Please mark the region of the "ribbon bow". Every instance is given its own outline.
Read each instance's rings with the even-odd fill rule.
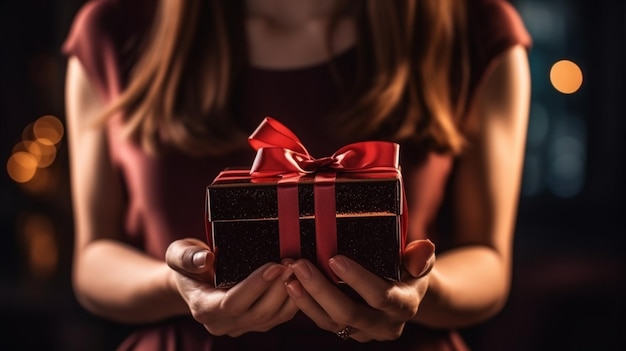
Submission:
[[[312,157],[294,133],[275,119],[266,117],[248,139],[249,143],[257,153],[250,171],[251,176],[266,177],[293,174],[308,174],[322,171],[339,172],[386,171],[398,170],[399,147],[396,143],[381,141],[375,141],[359,142],[342,147],[330,156],[316,159]]]

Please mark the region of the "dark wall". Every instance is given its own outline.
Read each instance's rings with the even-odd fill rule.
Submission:
[[[27,126],[43,115],[54,115],[63,120],[63,88],[65,61],[60,52],[61,44],[67,32],[72,17],[83,1],[77,0],[19,0],[0,2],[0,98],[0,151],[2,168],[0,176],[0,320],[3,326],[0,332],[0,350],[27,350],[36,349],[59,350],[112,350],[123,334],[123,328],[89,315],[81,309],[74,299],[70,284],[70,264],[72,248],[72,224],[70,212],[66,140],[60,142],[55,162],[47,168],[48,182],[45,189],[18,184],[10,179],[5,166],[14,146],[19,143]],[[32,238],[27,227],[38,223],[47,225],[51,237]],[[39,257],[54,259],[48,270],[33,270],[33,263]],[[42,255],[40,250],[50,251],[53,255]]]

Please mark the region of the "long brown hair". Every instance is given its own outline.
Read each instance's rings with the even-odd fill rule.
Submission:
[[[356,90],[349,92],[337,116],[337,130],[360,139],[379,134],[383,129],[387,136],[397,140],[414,139],[440,151],[457,153],[461,149],[463,141],[457,126],[465,105],[468,82],[468,54],[462,38],[466,25],[464,0],[414,0],[394,1],[368,0],[354,2],[359,32],[357,43],[359,60]],[[230,115],[231,95],[235,78],[245,62],[246,53],[242,1],[224,0],[188,0],[184,1],[159,1],[151,34],[133,71],[128,86],[108,112],[124,110],[126,135],[140,141],[145,150],[156,151],[161,143],[167,143],[192,154],[223,154],[242,145],[246,136],[237,129]]]

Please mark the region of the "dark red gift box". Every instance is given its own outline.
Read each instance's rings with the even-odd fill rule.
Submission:
[[[216,254],[215,287],[230,287],[246,277],[253,271],[267,262],[279,262],[284,258],[306,258],[317,265],[330,279],[339,282],[328,266],[328,259],[339,253],[353,259],[382,278],[399,281],[406,230],[405,202],[402,180],[398,165],[398,144],[377,141],[352,144],[342,148],[329,157],[314,160],[291,131],[274,119],[266,118],[248,140],[257,153],[252,169],[223,170],[207,188],[207,237]]]

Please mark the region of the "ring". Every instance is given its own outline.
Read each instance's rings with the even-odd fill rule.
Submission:
[[[337,336],[343,340],[348,340],[350,335],[352,331],[352,327],[350,326],[346,326],[345,328],[337,332]]]

